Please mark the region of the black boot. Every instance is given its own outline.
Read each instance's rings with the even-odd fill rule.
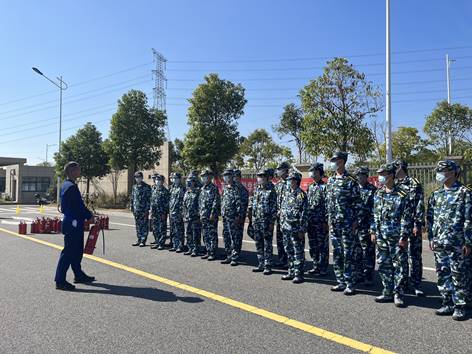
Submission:
[[[91,276],[83,275],[85,276],[83,276],[79,278],[74,278],[74,283],[79,283],[88,284],[93,282],[97,279],[95,277]]]
[[[75,286],[71,284],[66,281],[62,283],[56,282],[56,289],[59,290],[67,291],[71,291],[75,290],[76,287]]]
[[[453,320],[458,321],[462,321],[466,319],[466,311],[465,306],[456,306],[454,309],[453,315],[452,316]]]

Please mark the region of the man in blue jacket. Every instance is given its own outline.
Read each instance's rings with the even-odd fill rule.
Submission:
[[[84,245],[84,221],[88,219],[91,224],[94,220],[93,214],[86,208],[82,199],[81,194],[75,181],[80,177],[81,173],[80,165],[76,162],[70,162],[65,165],[64,171],[67,178],[62,186],[60,195],[61,201],[61,210],[63,214],[62,231],[64,235],[64,248],[61,252],[55,275],[56,289],[61,290],[74,290],[75,286],[66,281],[66,273],[70,266],[74,273],[74,283],[92,283],[96,278],[86,275],[81,268],[81,261],[83,257]]]

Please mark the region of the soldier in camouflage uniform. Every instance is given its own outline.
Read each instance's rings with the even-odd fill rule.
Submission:
[[[277,196],[272,184],[268,179],[269,172],[265,170],[257,173],[257,187],[251,199],[251,203],[248,210],[249,220],[253,231],[256,248],[258,262],[258,266],[251,271],[255,272],[263,272],[265,276],[272,274],[272,245],[274,226],[277,216]]]
[[[286,192],[282,201],[281,208],[280,219],[283,236],[284,245],[288,258],[288,273],[281,278],[284,280],[291,280],[295,283],[302,283],[304,280],[304,271],[305,253],[304,249],[305,243],[305,234],[307,230],[308,222],[308,207],[307,198],[305,192],[301,190],[300,185],[302,177],[300,173],[293,171],[288,176],[287,180],[291,185]]]
[[[206,254],[201,257],[203,259],[207,259],[211,261],[215,260],[218,246],[218,218],[220,214],[221,202],[219,193],[216,185],[212,182],[213,172],[209,170],[203,170],[201,176],[203,185],[200,192],[199,201],[199,213],[201,224],[202,222],[203,237],[206,250]]]
[[[164,246],[167,235],[167,216],[169,212],[169,192],[163,184],[163,177],[156,173],[153,177],[154,185],[152,188],[151,201],[151,213],[152,217],[153,233],[155,240],[154,245],[150,246],[153,249],[163,250]]]
[[[134,174],[136,183],[133,185],[132,190],[130,207],[135,219],[137,238],[137,242],[133,243],[133,246],[145,247],[146,242],[149,230],[149,219],[148,221],[150,207],[151,187],[143,181],[143,172],[137,172]]]
[[[466,258],[470,256],[472,247],[472,190],[462,184],[457,180],[460,170],[458,165],[453,160],[438,161],[436,169],[436,179],[442,186],[431,194],[428,203],[427,218],[429,246],[434,251],[437,264],[438,288],[443,300],[442,307],[436,311],[437,315],[447,316],[452,314],[454,320],[466,320],[467,275]]]
[[[397,169],[396,176],[396,182],[403,191],[408,194],[409,197],[413,206],[413,228],[412,232],[409,236],[409,258],[411,265],[411,270],[408,263],[406,273],[409,274],[409,284],[413,289],[417,296],[424,296],[424,294],[420,287],[422,278],[423,267],[422,260],[422,231],[424,224],[424,214],[425,212],[423,188],[417,179],[408,176],[407,172],[408,164],[404,161],[398,160],[394,162]]]
[[[345,166],[348,156],[346,152],[337,152],[331,159],[331,168],[336,172],[328,180],[326,191],[328,218],[330,237],[333,248],[333,254],[334,270],[338,284],[330,289],[333,291],[344,291],[345,295],[355,295],[353,271],[354,261],[354,251],[356,247],[357,239],[355,234],[357,226],[357,213],[360,208],[360,195],[358,183],[356,179],[346,171]]]
[[[283,268],[287,267],[287,255],[285,251],[283,240],[283,235],[281,229],[280,215],[281,209],[282,200],[284,199],[285,192],[288,190],[287,179],[290,167],[290,165],[286,162],[282,162],[277,168],[277,176],[279,179],[275,185],[275,189],[277,196],[277,204],[278,214],[276,228],[276,240],[278,256],[278,261],[275,265]]]
[[[403,297],[407,274],[405,268],[408,261],[408,237],[412,227],[412,219],[411,214],[412,210],[410,200],[408,194],[402,191],[399,186],[395,184],[395,175],[396,169],[394,164],[388,164],[383,166],[377,171],[379,174],[379,182],[383,187],[378,190],[374,197],[374,217],[371,227],[372,241],[376,241],[377,249],[377,253],[378,269],[383,286],[383,294],[375,298],[376,302],[384,303],[389,302],[394,302],[396,307],[402,307],[405,305]]]
[[[325,190],[326,186],[322,179],[324,175],[324,168],[322,163],[314,163],[309,170],[309,174],[313,181],[309,186],[307,194],[308,206],[308,227],[307,232],[308,236],[309,252],[313,262],[313,269],[309,269],[309,273],[324,276],[327,274],[327,269],[329,262],[329,243],[327,217],[326,209]]]
[[[168,250],[172,252],[180,253],[184,252],[184,232],[183,209],[183,200],[185,192],[185,188],[182,184],[181,178],[181,174],[176,172],[171,175],[172,185],[170,189],[169,214],[170,226],[170,236],[172,243],[172,247]]]
[[[234,173],[233,169],[226,169],[223,173],[223,179],[224,185],[221,203],[221,212],[223,223],[223,235],[226,258],[220,263],[225,264],[231,264],[233,267],[238,265],[237,261],[239,257],[241,247],[239,243],[243,241],[239,239],[238,229],[237,228],[240,222],[241,206],[240,192],[233,179]]]
[[[240,240],[237,245],[242,247],[242,243],[244,230],[245,221],[247,213],[249,202],[249,193],[247,189],[241,182],[241,171],[238,169],[234,170],[234,174],[233,178],[238,189],[240,193],[240,199],[241,203],[239,224],[238,222],[237,227],[238,239]],[[241,252],[241,248],[238,249],[238,254],[242,253]]]
[[[188,250],[183,254],[193,257],[198,256],[201,242],[201,227],[199,215],[199,204],[198,206],[200,190],[197,184],[198,181],[195,175],[191,174],[187,178],[187,188],[184,196],[183,205],[183,213],[184,221],[186,224],[186,239]]]
[[[373,274],[375,266],[375,245],[371,239],[370,231],[373,215],[374,196],[377,188],[372,184],[368,182],[369,170],[367,167],[361,167],[357,169],[355,174],[358,180],[360,192],[361,203],[361,207],[358,212],[357,217],[357,234],[358,244],[355,259],[356,259],[357,277],[357,282],[364,281],[366,285],[373,285]]]

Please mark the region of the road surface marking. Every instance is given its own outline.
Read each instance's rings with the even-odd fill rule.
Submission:
[[[211,292],[178,282],[122,264],[96,256],[85,254],[83,257],[142,277],[207,298],[227,305],[265,318],[319,337],[360,351],[369,353],[388,354],[395,353],[385,349],[361,342],[315,326],[283,316],[273,312],[269,311],[223,296]],[[0,228],[2,232],[44,245],[61,251],[63,247],[46,241],[23,235],[17,233],[6,229]]]

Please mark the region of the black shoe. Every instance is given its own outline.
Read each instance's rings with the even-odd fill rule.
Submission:
[[[189,250],[185,252],[184,251],[184,255],[190,255],[193,253]]]
[[[159,250],[163,250],[165,248],[161,245],[160,245],[156,248]]]
[[[133,242],[132,246],[139,246],[140,244],[140,242],[138,241],[134,243]]]
[[[234,266],[238,266],[239,263],[235,260],[232,260],[230,264],[230,265],[234,267]]]
[[[169,252],[175,252],[176,250],[176,249],[172,247],[172,248],[169,249]]]
[[[295,277],[291,274],[286,274],[282,276],[281,279],[284,280],[293,280],[294,278]]]
[[[185,251],[181,248],[177,248],[175,252],[178,253],[182,253]]]
[[[145,247],[146,246],[144,242],[140,242],[142,243],[139,243],[139,247]]]
[[[252,272],[260,273],[258,272],[263,272],[264,270],[264,268],[260,266],[258,267],[254,268],[253,267]]]
[[[157,249],[160,247],[156,244],[153,244],[149,247],[152,249]]]
[[[439,316],[449,316],[453,315],[454,311],[455,311],[453,307],[454,306],[447,305],[445,305],[435,311],[435,314]]]
[[[295,284],[299,284],[304,282],[304,279],[302,275],[297,275],[293,278],[292,282]]]
[[[192,252],[190,256],[192,257],[196,257],[199,255],[195,252],[193,252],[193,254]]]
[[[272,274],[272,270],[269,268],[265,268],[263,272],[264,275],[270,275]]]
[[[356,292],[355,288],[351,286],[347,286],[344,291],[344,295],[351,296],[356,294]]]
[[[210,257],[208,256],[210,255],[206,254],[202,256],[201,255],[201,259],[207,259]]]
[[[60,283],[56,282],[56,289],[59,290],[68,291],[72,291],[76,289],[76,287],[75,286],[71,284],[66,281],[64,283]]]
[[[330,290],[334,292],[344,292],[346,288],[346,285],[344,284],[338,284],[338,285],[331,287],[331,289]]]
[[[320,271],[318,268],[315,268],[308,270],[308,273],[314,275],[320,275],[321,272]]]
[[[76,278],[74,279],[74,283],[78,283],[87,284],[94,282],[96,279],[96,278],[92,276],[88,276],[86,275],[80,278]]]
[[[225,259],[219,263],[223,264],[230,264],[231,263],[231,259],[229,258],[227,258]]]
[[[217,259],[216,258],[214,255],[210,255],[207,260],[209,261],[213,261]]]
[[[405,303],[402,295],[400,294],[395,294],[394,297],[394,305],[397,307],[401,308],[405,307]]]
[[[157,244],[157,241],[152,241],[154,242],[150,242],[150,245],[154,245]]]
[[[452,316],[453,320],[458,321],[462,321],[466,319],[466,311],[464,306],[458,306],[454,308],[454,311]]]
[[[393,296],[383,295],[381,295],[375,298],[375,302],[380,303],[390,303],[394,301],[394,300]]]

